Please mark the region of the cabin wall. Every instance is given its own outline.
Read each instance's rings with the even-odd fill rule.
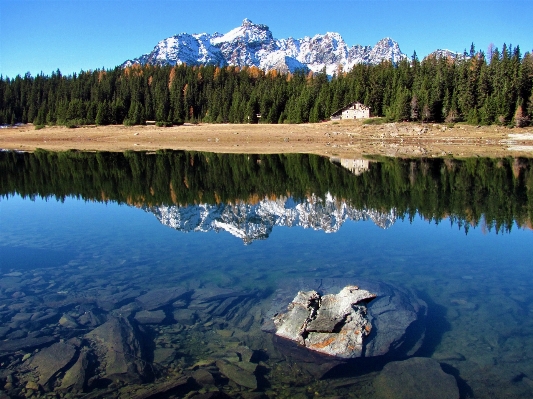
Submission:
[[[340,111],[336,113],[331,116],[331,120],[346,119],[361,119],[370,118],[370,108],[362,104],[358,103],[352,103]]]

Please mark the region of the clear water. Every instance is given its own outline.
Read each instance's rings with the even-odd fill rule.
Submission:
[[[446,217],[438,222],[426,220],[418,214],[412,220],[399,218],[387,229],[380,228],[371,220],[346,220],[336,232],[327,233],[320,229],[275,226],[267,238],[244,245],[243,240],[226,231],[184,232],[165,226],[148,210],[111,201],[106,203],[68,197],[61,202],[52,197],[30,199],[15,193],[3,197],[0,202],[0,326],[10,325],[17,312],[32,313],[50,305],[47,295],[62,295],[57,317],[36,328],[63,340],[86,336],[90,329],[85,327],[71,330],[58,325],[58,320],[64,313],[79,318],[81,305],[131,287],[142,292],[163,287],[226,288],[256,293],[246,303],[245,313],[254,317],[249,325],[234,313],[207,320],[197,319],[185,328],[168,318],[162,323],[143,325],[144,336],[152,350],[173,349],[166,354],[147,359],[162,366],[143,384],[131,383],[84,384],[83,391],[102,392],[104,396],[130,397],[134,389],[190,374],[204,365],[215,377],[214,384],[184,385],[161,395],[181,397],[218,390],[232,397],[247,397],[252,390],[216,373],[216,359],[235,357],[235,347],[245,345],[256,353],[258,391],[269,397],[314,397],[319,396],[372,397],[376,394],[374,381],[378,378],[383,364],[365,370],[341,366],[319,379],[306,365],[283,353],[269,334],[260,331],[260,315],[268,308],[272,292],[287,279],[300,277],[366,279],[379,280],[412,290],[428,304],[427,330],[423,345],[416,355],[437,360],[445,372],[454,375],[462,397],[490,398],[499,397],[516,398],[533,396],[533,257],[533,232],[514,224],[510,230],[485,229],[482,222],[467,231]],[[62,369],[51,381],[57,385],[31,392],[26,386],[21,366],[24,355],[36,351],[22,349],[12,353],[0,353],[3,371],[0,377],[5,391],[22,396],[44,395],[46,390],[57,388],[66,371]],[[122,311],[127,310],[130,299],[120,304]],[[14,382],[6,386],[9,372]],[[31,327],[25,326],[25,334],[32,334]],[[5,335],[2,340],[21,339]],[[70,306],[64,298],[73,298]]]

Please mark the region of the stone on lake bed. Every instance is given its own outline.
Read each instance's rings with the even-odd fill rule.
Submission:
[[[117,380],[130,383],[136,383],[141,382],[146,373],[146,362],[142,360],[141,345],[136,334],[137,332],[126,318],[120,317],[110,317],[109,320],[84,336],[91,341],[96,348],[96,354],[103,369],[101,375],[105,378],[112,380]]]
[[[30,361],[29,366],[33,369],[35,369],[40,385],[46,385],[57,372],[61,370],[72,361],[76,353],[76,348],[69,344],[58,342],[38,352]]]
[[[156,348],[154,351],[153,355],[153,359],[154,363],[159,364],[163,364],[167,365],[173,361],[175,357],[176,351],[174,348]]]
[[[161,307],[165,306],[174,302],[181,297],[189,293],[190,291],[184,288],[180,287],[176,287],[172,288],[154,289],[136,298],[137,303],[145,310],[155,310]]]
[[[35,390],[33,391],[38,391],[39,389],[39,384],[33,381],[28,381],[25,388],[28,389]]]
[[[237,366],[228,362],[224,360],[217,360],[216,365],[220,372],[224,375],[229,379],[241,386],[252,389],[257,389],[257,380],[255,375],[250,371]]]
[[[165,312],[163,310],[151,311],[144,310],[136,313],[135,315],[135,319],[138,323],[143,324],[158,324],[162,323],[166,316]]]
[[[0,354],[8,353],[12,353],[16,352],[20,350],[31,350],[43,346],[48,345],[57,339],[53,336],[45,336],[36,338],[32,337],[28,337],[21,339],[12,340],[0,341]]]
[[[173,317],[175,322],[186,325],[193,325],[197,317],[196,311],[189,309],[178,309],[173,312]]]
[[[421,398],[458,399],[460,396],[456,380],[453,376],[444,372],[437,361],[427,358],[414,357],[403,361],[390,362],[383,369],[380,374],[374,381],[374,386],[376,390],[376,398],[381,399],[416,399]]]
[[[70,316],[66,314],[65,314],[60,318],[59,323],[60,325],[66,328],[72,329],[76,329],[80,327],[79,326],[75,320]]]
[[[86,351],[82,351],[76,361],[72,367],[66,371],[61,383],[61,389],[65,390],[73,387],[77,390],[82,390],[84,386],[87,373],[87,368],[89,364],[87,353]]]
[[[213,385],[215,384],[215,380],[211,373],[208,371],[204,369],[200,369],[193,372],[192,376],[197,383],[202,386],[207,385]]]

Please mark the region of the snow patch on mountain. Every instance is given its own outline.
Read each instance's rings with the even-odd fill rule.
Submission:
[[[427,55],[426,58],[430,58],[432,57],[437,59],[444,58],[456,60],[467,60],[471,58],[469,56],[464,54],[465,53],[456,52],[446,49],[438,49],[433,52]]]

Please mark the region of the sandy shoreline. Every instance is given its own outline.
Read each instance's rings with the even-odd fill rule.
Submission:
[[[154,126],[89,126],[72,129],[60,126],[48,127],[37,130],[30,124],[17,127],[0,129],[0,149],[31,151],[40,148],[55,151],[75,150],[120,152],[129,150],[138,151],[152,151],[166,149],[204,151],[222,153],[253,153],[262,154],[285,153],[304,153],[353,158],[374,155],[409,157],[426,157],[449,156],[457,157],[486,156],[492,157],[513,156],[533,157],[533,128],[513,129],[496,126],[480,127],[458,124],[451,128],[442,124],[394,123],[378,125],[364,125],[359,121],[341,121],[294,125],[206,124],[177,126],[168,128],[161,128]]]

